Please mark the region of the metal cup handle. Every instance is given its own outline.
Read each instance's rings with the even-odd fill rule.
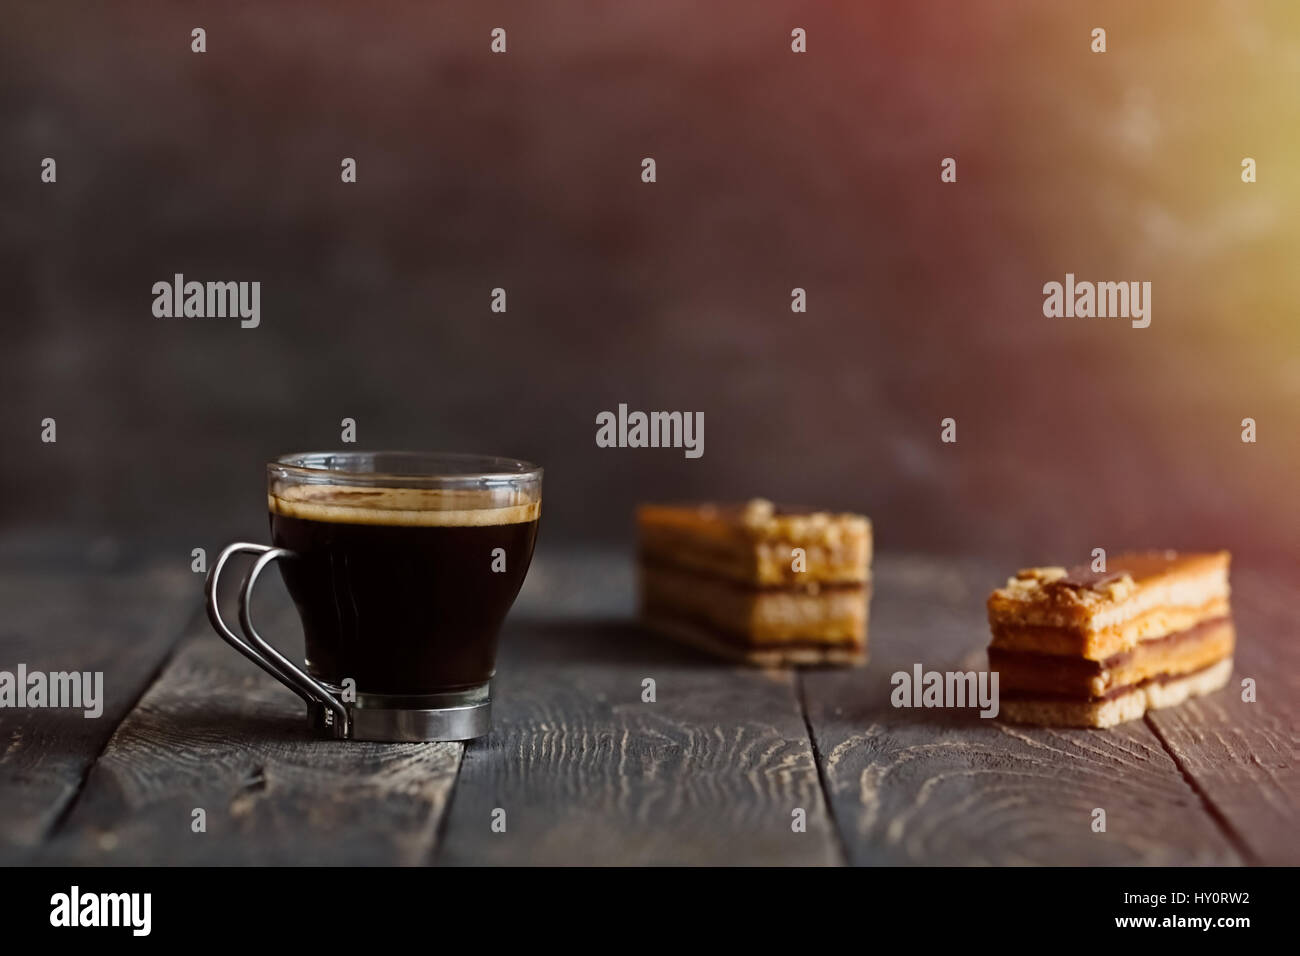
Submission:
[[[294,556],[290,550],[237,541],[223,549],[210,571],[205,584],[206,609],[211,623],[221,637],[244,656],[299,695],[306,702],[312,724],[329,732],[336,738],[350,737],[350,723],[348,710],[329,689],[306,673],[277,650],[258,633],[252,622],[250,610],[252,593],[258,577],[269,564],[280,558]],[[237,635],[222,618],[218,604],[218,582],[224,566],[231,557],[241,553],[259,555],[241,586],[239,608],[239,619],[244,636]]]

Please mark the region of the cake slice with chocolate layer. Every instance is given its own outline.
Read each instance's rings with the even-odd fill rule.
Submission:
[[[999,672],[1001,713],[1009,720],[1050,725],[1105,727],[1142,716],[1149,709],[1172,706],[1225,685],[1231,673],[1235,634],[1230,614],[1227,552],[1196,554],[1153,552],[1112,557],[1106,573],[1056,567],[1024,569],[988,598],[988,610],[993,639],[989,649],[989,669]]]
[[[858,664],[866,661],[867,610],[870,591],[871,525],[865,516],[779,507],[758,498],[743,505],[644,505],[638,509],[640,591],[643,617],[654,629],[723,656],[762,666],[818,664]]]

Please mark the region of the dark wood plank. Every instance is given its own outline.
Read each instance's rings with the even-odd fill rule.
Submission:
[[[9,564],[0,576],[0,668],[13,672],[21,662],[33,671],[103,671],[103,713],[95,719],[78,710],[0,708],[0,865],[26,861],[79,792],[86,774],[125,715],[152,680],[184,630],[186,621],[200,614],[201,581],[180,561],[173,568],[129,571],[49,570],[28,573]]]
[[[1296,608],[1300,606],[1300,588],[1293,576],[1238,566],[1233,571],[1233,606],[1238,638],[1234,678],[1223,692],[1188,702],[1185,706],[1150,713],[1146,717],[1179,765],[1248,860],[1275,865],[1300,865],[1300,775],[1297,771],[1298,733],[1300,726],[1300,636]],[[1248,676],[1257,682],[1257,699],[1253,704],[1242,701],[1241,679]]]
[[[1242,860],[1150,727],[1140,720],[1106,731],[1038,729],[980,719],[975,713],[892,708],[890,675],[920,662],[927,670],[984,669],[988,633],[983,599],[1004,578],[984,561],[959,563],[884,557],[876,562],[877,587],[872,609],[872,662],[864,672],[811,672],[802,677],[807,711],[841,835],[855,864],[1133,864],[1236,863]],[[1107,832],[1093,833],[1091,813],[1097,806],[1107,811]]]
[[[416,864],[429,859],[461,756],[461,744],[384,744],[316,740],[308,734],[301,700],[229,648],[213,633],[204,617],[161,676],[115,734],[87,780],[84,791],[64,825],[41,855],[44,862],[115,864]],[[296,617],[276,584],[257,607],[272,640],[288,649],[301,644]],[[192,810],[206,810],[206,833],[191,832]]]
[[[505,633],[496,683],[495,728],[490,738],[468,744],[438,861],[445,864],[833,864],[840,858],[790,673],[772,675],[726,665],[648,635],[631,623],[575,618],[569,621],[515,621]],[[553,563],[544,571],[550,585],[571,596],[565,607],[597,606],[620,605],[628,611],[628,560],[589,559],[567,572]],[[494,808],[506,810],[506,833],[494,833],[490,826]],[[656,680],[656,703],[641,702],[642,679]],[[807,832],[792,833],[793,809],[806,810]]]

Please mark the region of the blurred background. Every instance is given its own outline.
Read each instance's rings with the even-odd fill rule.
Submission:
[[[340,447],[340,419],[356,419],[359,448],[448,449],[525,457],[547,466],[542,547],[630,545],[637,500],[762,497],[869,513],[881,550],[970,552],[1015,565],[1085,560],[1093,547],[1231,547],[1241,559],[1292,562],[1300,515],[1295,477],[1300,458],[1300,13],[1292,2],[790,2],[290,3],[124,3],[0,3],[0,353],[3,529],[11,552],[71,539],[103,553],[130,554],[265,538],[263,461],[281,452]],[[1121,319],[1045,319],[1042,286],[1069,271],[1081,279],[1152,281],[1152,326],[1138,331]],[[154,318],[152,284],[180,272],[188,279],[262,282],[261,327],[244,331],[236,320]],[[595,416],[624,402],[632,409],[704,411],[706,453],[595,447]],[[508,54],[489,52],[492,28],[507,29]],[[340,182],[341,158],[357,158],[358,183]],[[957,444],[940,443],[940,419],[957,419]],[[57,445],[40,443],[42,418],[57,419]],[[957,159],[958,183],[940,183],[941,159]],[[791,288],[807,289],[808,313],[791,313]],[[40,182],[42,158],[57,159],[57,185]],[[492,288],[507,289],[508,313],[489,311]],[[1241,443],[1242,418],[1258,421],[1258,444]],[[1092,28],[1106,28],[1108,53],[1090,52]],[[1245,156],[1258,160],[1258,183],[1240,181]],[[190,52],[192,28],[207,30],[207,53]],[[641,183],[642,158],[657,160],[658,182]],[[793,28],[807,30],[807,54],[790,52]]]

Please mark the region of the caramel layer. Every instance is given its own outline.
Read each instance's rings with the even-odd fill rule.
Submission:
[[[738,635],[751,645],[782,644],[804,640],[819,643],[853,643],[865,640],[869,587],[865,584],[847,588],[835,588],[816,593],[803,591],[738,589],[730,582],[709,580],[693,573],[644,566],[640,568],[642,605],[646,615],[675,617],[701,623],[720,632]]]
[[[1168,680],[1197,672],[1231,655],[1236,641],[1231,619],[1221,618],[1140,646],[1134,650],[1120,653],[1101,661],[989,648],[990,668],[999,672],[1003,692],[1032,698],[1105,700],[1154,680]]]
[[[815,595],[826,591],[861,591],[869,581],[869,576],[849,579],[823,580],[799,580],[788,583],[761,583],[750,580],[738,580],[730,576],[664,559],[655,555],[643,553],[638,556],[641,569],[678,574],[687,574],[720,586],[747,593],[782,593]]]
[[[1151,677],[1138,683],[1116,687],[1101,695],[1089,696],[1082,696],[1063,693],[1053,693],[1038,691],[1028,691],[1006,690],[1000,691],[1000,697],[1009,700],[1029,701],[1075,701],[1098,702],[1112,700],[1135,691],[1194,677],[1210,670],[1220,663],[1222,658],[1194,671],[1176,674],[1162,674]]]
[[[1082,700],[1016,699],[1001,695],[1001,717],[1009,721],[1042,725],[1104,728],[1140,717],[1149,710],[1178,706],[1190,698],[1208,694],[1224,686],[1232,676],[1233,660],[1228,657],[1194,674],[1184,675],[1161,682],[1151,682],[1141,687],[1128,688],[1108,700]]]
[[[1230,602],[1225,598],[1217,598],[1197,607],[1156,607],[1117,626],[1093,632],[1082,633],[1074,630],[1043,626],[998,623],[994,625],[991,645],[999,649],[1084,658],[1095,661],[1101,661],[1144,644],[1228,615]]]
[[[715,639],[740,649],[757,650],[761,649],[782,650],[841,648],[866,648],[865,635],[851,639],[835,639],[801,638],[771,642],[755,641],[749,633],[719,626],[702,615],[686,615],[676,609],[649,605],[642,610],[645,620],[652,624],[679,624],[704,629]]]

